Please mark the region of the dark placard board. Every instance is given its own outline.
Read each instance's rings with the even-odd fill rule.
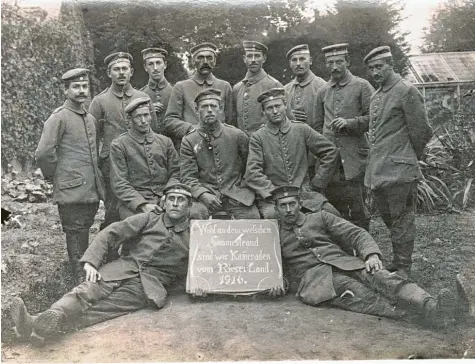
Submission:
[[[186,289],[188,293],[193,293],[198,287],[209,293],[234,294],[251,294],[267,290],[273,287],[283,287],[283,275],[278,224],[276,220],[191,220],[189,264]]]

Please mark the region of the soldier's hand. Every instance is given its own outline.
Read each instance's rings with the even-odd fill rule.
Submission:
[[[155,112],[158,114],[162,113],[164,109],[164,105],[160,102],[155,102],[154,104],[153,102],[153,107]]]
[[[377,254],[370,254],[365,262],[366,271],[372,274],[381,269],[383,269],[383,265],[382,262]]]
[[[86,273],[86,281],[96,282],[97,281],[101,279],[101,276],[97,269],[94,267],[89,263],[85,263],[83,268]]]
[[[278,286],[277,287],[273,287],[269,290],[268,295],[269,296],[274,298],[285,295],[286,291],[284,288],[285,287]]]
[[[297,121],[305,122],[307,119],[307,115],[304,111],[296,110],[292,110],[292,112],[295,117]]]
[[[204,194],[200,195],[199,199],[207,208],[212,210],[216,210],[220,208],[222,203],[220,199],[216,196],[210,193],[202,193]]]
[[[343,129],[347,127],[348,123],[347,120],[344,119],[340,117],[333,119],[331,123],[330,124],[331,129],[339,132]]]
[[[195,297],[200,297],[204,298],[207,297],[207,291],[202,288],[197,288],[191,291],[192,297],[197,298]]]
[[[163,211],[163,209],[159,206],[157,204],[153,204],[147,203],[145,204],[144,204],[139,207],[140,211],[144,213],[147,212],[152,212],[159,213]]]

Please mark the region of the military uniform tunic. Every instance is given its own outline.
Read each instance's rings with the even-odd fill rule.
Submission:
[[[286,92],[288,103],[287,107],[289,112],[289,118],[294,119],[292,112],[292,110],[296,110],[305,112],[307,116],[306,123],[314,129],[320,132],[322,131],[317,128],[315,108],[317,92],[326,83],[322,78],[318,77],[312,72],[310,71],[304,80],[300,81],[296,78],[284,86]]]
[[[192,78],[177,82],[172,91],[166,113],[164,123],[164,128],[163,133],[173,139],[179,141],[194,127],[199,123],[199,114],[196,112],[194,99],[199,92],[207,88],[213,88],[218,89],[222,92],[221,97],[224,115],[223,120],[232,125],[232,90],[230,84],[226,81],[216,78],[212,73],[204,80],[196,71]]]
[[[127,133],[122,134],[111,143],[111,182],[113,190],[121,205],[137,213],[139,205],[150,203],[158,203],[163,194],[164,187],[180,182],[178,154],[174,148],[172,141],[167,137],[157,134],[151,131],[145,135],[141,135],[131,128]],[[119,205],[119,211],[123,210]]]
[[[58,301],[52,305],[51,309],[64,314],[65,321],[80,327],[84,327],[117,317],[148,306],[151,302],[160,309],[164,306],[167,295],[167,289],[176,278],[181,278],[187,267],[189,247],[189,220],[179,224],[174,224],[165,213],[158,215],[152,212],[135,215],[123,221],[112,224],[98,234],[82,258],[80,262],[92,264],[101,273],[101,280],[94,282],[88,281],[81,284],[65,295]],[[103,265],[102,262],[109,249],[115,249],[127,239],[136,239],[137,243],[132,248],[129,255]]]
[[[164,122],[165,115],[169,101],[173,88],[173,86],[164,78],[161,82],[157,83],[150,78],[148,84],[143,87],[140,91],[145,92],[150,98],[153,103],[159,102],[163,104],[163,110],[158,116],[154,111],[155,118],[152,119],[152,130],[157,133],[163,134]]]
[[[264,114],[263,115],[261,104],[257,102],[257,97],[262,93],[272,88],[281,88],[282,84],[274,78],[269,75],[263,69],[256,75],[252,75],[248,72],[245,78],[233,87],[233,91],[234,111],[236,115],[237,127],[243,131],[249,136],[263,125],[265,125],[267,120]]]
[[[55,110],[45,123],[41,138],[35,153],[35,158],[45,178],[53,181],[53,202],[57,204],[88,203],[95,203],[104,198],[104,187],[101,174],[98,167],[95,118],[82,107],[78,108],[72,101],[67,100],[62,107]]]

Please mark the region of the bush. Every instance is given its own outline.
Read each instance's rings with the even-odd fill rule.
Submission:
[[[64,103],[64,94],[60,78],[66,70],[77,67],[93,68],[93,49],[86,33],[80,12],[73,4],[63,5],[58,19],[45,20],[45,14],[24,14],[19,7],[2,2],[1,26],[2,32],[1,36],[2,44],[1,52],[2,60],[1,74],[2,78],[2,134],[1,138],[2,168],[4,173],[9,163],[19,170],[29,170],[33,163],[35,150],[40,138],[44,121],[50,116],[51,112]]]

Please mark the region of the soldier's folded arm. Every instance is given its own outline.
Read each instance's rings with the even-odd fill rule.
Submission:
[[[148,202],[131,184],[128,178],[129,174],[128,166],[127,164],[125,147],[120,144],[116,139],[111,143],[110,156],[111,169],[110,173],[112,190],[116,197],[134,211],[139,211],[139,207],[147,203]]]
[[[328,139],[318,132],[307,126],[306,131],[306,143],[310,152],[320,159],[320,163],[316,164],[315,175],[311,182],[313,188],[319,192],[324,191],[333,175],[336,166],[337,150],[336,146]]]
[[[122,221],[113,223],[106,228],[100,231],[96,237],[89,246],[80,261],[83,263],[89,263],[97,269],[100,267],[109,250],[116,249],[125,241],[128,239],[140,236],[142,231],[150,224],[156,223],[150,220],[151,213],[143,213],[134,215]]]
[[[340,217],[326,211],[322,210],[321,213],[322,220],[326,231],[333,242],[341,247],[345,251],[349,251],[354,250],[360,258],[366,261],[371,255],[376,254],[381,258],[382,254],[378,246],[370,234],[365,230]]]
[[[252,133],[249,143],[249,153],[246,168],[246,172],[244,177],[248,186],[253,190],[263,199],[267,199],[271,198],[271,192],[275,187],[270,180],[264,173],[264,158],[262,146],[260,139],[253,134]]]
[[[409,130],[409,136],[418,160],[422,157],[424,149],[432,136],[432,130],[428,122],[423,98],[419,91],[413,86],[411,86],[402,98],[402,105],[405,116],[406,123]]]
[[[52,180],[54,176],[56,168],[58,162],[57,149],[58,144],[64,134],[65,128],[64,123],[58,115],[54,114],[45,122],[41,138],[35,153],[37,164],[40,168],[46,180]]]
[[[194,126],[190,123],[183,120],[184,108],[184,104],[185,104],[182,87],[181,85],[177,84],[173,89],[170,98],[164,120],[164,134],[169,137],[173,139],[182,139],[188,132],[192,130]]]

